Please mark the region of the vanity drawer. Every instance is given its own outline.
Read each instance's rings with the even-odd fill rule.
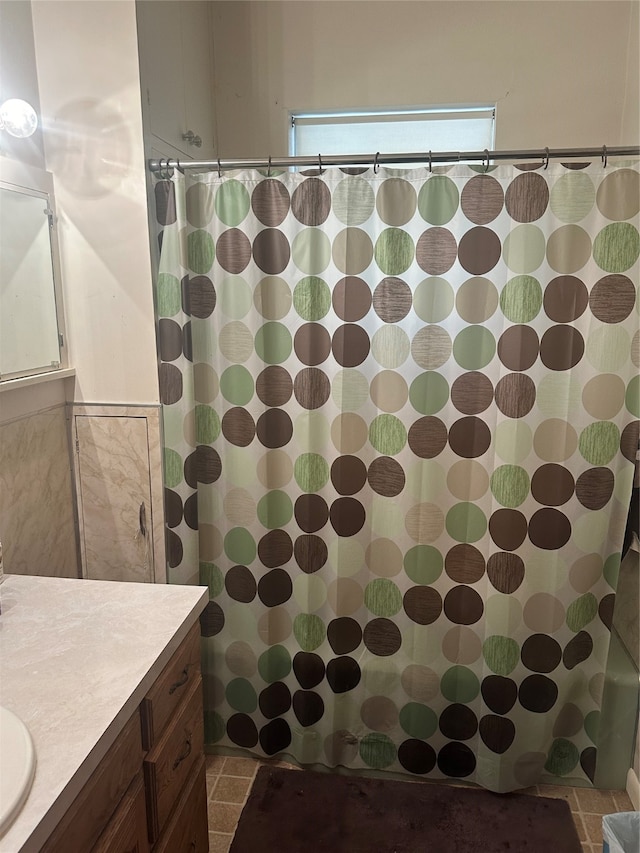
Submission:
[[[149,847],[147,836],[146,808],[143,775],[141,771],[129,787],[115,813],[91,853],[148,853]]]
[[[196,763],[203,754],[204,729],[203,718],[202,679],[198,676],[197,680],[190,684],[188,693],[185,697],[181,707],[151,751],[147,755],[143,764],[147,797],[147,806],[149,839],[152,843],[157,840],[182,790]]]
[[[174,813],[160,839],[154,848],[153,853],[208,853],[209,848],[207,798],[205,760],[202,756],[181,796]]]
[[[69,853],[73,851],[90,851],[109,821],[140,767],[143,755],[139,714],[137,709],[111,748],[42,848],[41,853]]]
[[[150,750],[162,733],[164,728],[193,683],[199,677],[201,661],[200,623],[196,622],[181,645],[175,653],[141,704],[143,743],[145,749]]]

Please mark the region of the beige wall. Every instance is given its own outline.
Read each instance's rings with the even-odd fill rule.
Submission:
[[[77,369],[74,402],[157,404],[159,399],[153,301],[147,215],[146,174],[142,134],[141,102],[134,0],[79,2],[41,0],[32,3],[35,49],[43,119],[45,123],[45,152],[47,168],[54,176],[59,222],[58,227],[71,365]]]
[[[18,98],[28,101],[40,117],[40,108],[38,82],[35,61],[35,53],[31,14],[31,4],[25,0],[2,1],[0,7],[0,104],[10,98]],[[6,133],[2,133],[1,154],[39,168],[45,169],[41,122],[34,135],[27,139],[17,139]]]
[[[638,0],[605,0],[601,2],[522,0],[441,0],[437,2],[394,0],[346,0],[295,0],[291,2],[249,2],[214,0],[214,63],[219,157],[279,155],[287,152],[288,110],[488,103],[497,103],[497,148],[566,147],[637,144],[640,136],[638,113]]]

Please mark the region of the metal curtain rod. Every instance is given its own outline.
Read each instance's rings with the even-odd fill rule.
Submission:
[[[259,169],[284,168],[299,166],[318,166],[321,171],[326,166],[348,166],[373,165],[376,170],[380,165],[419,163],[428,164],[430,168],[435,163],[455,163],[463,161],[482,161],[488,168],[490,160],[528,160],[541,158],[546,166],[550,159],[601,158],[606,167],[608,157],[640,157],[640,146],[614,147],[601,146],[592,148],[506,150],[502,151],[443,152],[419,152],[413,153],[371,154],[315,156],[274,157],[251,159],[220,159],[210,160],[150,159],[148,165],[152,173],[176,168],[180,171],[199,169],[223,170],[240,169]]]

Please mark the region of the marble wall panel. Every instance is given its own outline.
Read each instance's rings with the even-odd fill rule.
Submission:
[[[71,470],[65,406],[56,407],[0,425],[0,537],[2,541],[5,573],[71,577],[78,577],[79,572]]]

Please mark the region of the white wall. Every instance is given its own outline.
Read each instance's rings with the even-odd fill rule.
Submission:
[[[43,0],[32,4],[33,24],[47,167],[54,175],[59,221],[59,236],[71,364],[77,371],[74,399],[79,403],[157,403],[159,399],[147,211],[134,0],[76,2]]]
[[[639,143],[638,45],[637,0],[604,0],[600,2],[523,0],[450,0],[438,2],[307,0],[288,2],[249,2],[214,0],[214,58],[219,156],[224,157],[264,156],[287,153],[287,111],[335,108],[409,106],[470,103],[497,103],[497,148],[575,147]]]
[[[4,1],[0,5],[0,104],[10,98],[18,98],[28,101],[40,116],[39,92],[35,61],[35,54],[30,3],[25,0]],[[44,169],[44,157],[42,131],[40,125],[34,135],[28,139],[16,139],[3,132],[0,151],[2,155]]]

